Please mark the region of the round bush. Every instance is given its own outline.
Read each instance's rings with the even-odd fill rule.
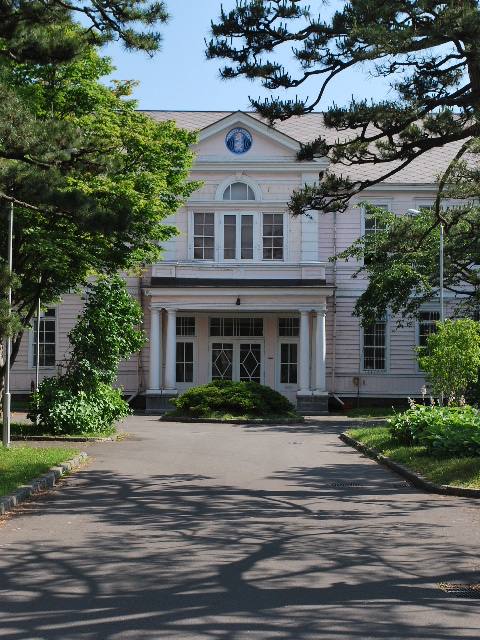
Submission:
[[[205,385],[189,389],[178,398],[171,401],[177,409],[172,414],[178,417],[191,417],[202,418],[217,417],[225,414],[234,417],[259,418],[269,418],[278,417],[289,418],[296,417],[294,405],[287,400],[283,395],[269,387],[261,385],[255,382],[237,382],[225,380],[216,380]]]

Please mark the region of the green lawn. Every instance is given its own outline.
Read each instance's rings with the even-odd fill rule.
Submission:
[[[424,447],[416,446],[400,446],[392,438],[387,428],[383,427],[368,427],[348,430],[347,435],[384,455],[392,460],[425,477],[432,482],[439,484],[473,488],[480,488],[480,457],[469,458],[449,457],[440,457],[429,454]]]
[[[385,418],[394,415],[395,411],[393,407],[363,407],[359,408],[355,408],[344,411],[344,415],[350,418],[363,418],[367,419],[372,418]],[[397,407],[396,410],[398,412],[404,409]]]
[[[74,457],[80,451],[70,448],[43,448],[20,446],[12,446],[8,448],[0,447],[0,496],[7,495],[16,488],[36,478],[46,472],[52,467],[60,464]]]

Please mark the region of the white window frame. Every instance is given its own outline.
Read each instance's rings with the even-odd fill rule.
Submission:
[[[419,313],[438,313],[438,322],[440,319],[440,306],[431,305],[427,307],[422,307],[419,311]],[[416,319],[415,324],[415,346],[418,347],[420,346],[420,325],[423,324],[419,319]],[[417,373],[424,373],[424,372],[419,365],[418,361],[415,360],[415,369]]]
[[[192,381],[182,382],[176,380],[176,387],[180,393],[198,384],[198,344],[197,340],[198,326],[198,319],[196,316],[189,314],[177,315],[176,320],[177,321],[184,317],[193,317],[195,322],[194,330],[194,334],[185,335],[177,334],[176,332],[176,345],[180,343],[191,343],[193,346],[193,377]]]
[[[43,371],[53,371],[57,369],[58,362],[59,336],[59,307],[48,307],[47,311],[51,310],[55,310],[55,317],[49,319],[47,316],[47,320],[54,320],[55,324],[55,363],[52,365],[39,365],[39,369]],[[35,324],[37,320],[37,315],[35,314],[31,322],[32,329],[29,333],[29,369],[35,369],[36,365],[35,360],[35,355],[36,335]],[[45,318],[45,311],[41,311],[40,316],[40,325]]]
[[[251,178],[242,174],[240,171],[238,173],[230,176],[225,179],[218,185],[215,196],[215,201],[220,201],[224,203],[233,202],[252,203],[257,202],[257,203],[262,201],[262,193],[258,183]],[[255,200],[224,200],[223,197],[226,190],[229,186],[238,182],[244,183],[251,188],[255,196]]]
[[[385,324],[385,369],[375,369],[365,368],[365,351],[364,328],[361,326],[360,337],[361,342],[360,357],[361,357],[360,368],[361,372],[365,374],[369,374],[373,375],[390,373],[390,320],[388,316],[387,318],[376,319],[376,323],[381,322]]]
[[[285,211],[259,211],[258,206],[251,201],[253,206],[240,209],[226,207],[214,212],[214,244],[213,259],[207,258],[194,258],[194,247],[195,214],[212,213],[212,211],[200,211],[193,209],[189,210],[188,233],[189,243],[188,241],[189,261],[200,264],[225,263],[238,265],[251,263],[266,264],[281,264],[288,262],[289,250],[289,224],[287,215]],[[225,215],[235,215],[237,220],[237,231],[236,235],[237,251],[237,256],[241,255],[241,215],[253,215],[253,258],[224,258],[224,219]],[[281,215],[283,223],[283,258],[263,258],[263,250],[264,216],[269,214]]]
[[[386,211],[391,212],[391,203],[390,201],[370,199],[369,198],[368,203],[374,207],[383,209]],[[364,237],[366,234],[366,219],[370,217],[367,213],[365,208],[363,205],[361,208],[361,237]],[[362,258],[362,263],[364,262]]]

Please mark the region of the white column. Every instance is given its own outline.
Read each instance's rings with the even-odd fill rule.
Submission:
[[[315,344],[316,348],[315,371],[315,392],[326,392],[326,333],[325,329],[326,321],[326,307],[317,309],[316,334]]]
[[[150,346],[150,373],[149,388],[152,389],[157,390],[161,388],[161,366],[162,362],[161,345],[161,310],[157,308],[151,308]]]
[[[176,377],[176,309],[167,309],[167,316],[166,350],[165,357],[165,381],[164,388],[171,390],[175,389]]]
[[[309,393],[309,317],[309,312],[305,310],[300,310],[300,345],[299,388],[300,386],[299,393],[305,394]]]

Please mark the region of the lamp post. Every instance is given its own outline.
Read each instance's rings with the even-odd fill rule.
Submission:
[[[443,287],[444,279],[443,269],[444,263],[444,225],[440,223],[440,229],[439,252],[440,256],[439,271],[439,288],[440,310],[440,321],[444,322],[445,318],[444,303],[444,285]],[[414,209],[408,209],[408,213],[413,216],[417,216],[421,214],[421,211]]]
[[[2,443],[4,447],[10,447],[10,425],[11,421],[10,414],[11,399],[10,388],[10,371],[11,349],[11,337],[8,337],[6,343],[5,374],[3,400],[3,424]],[[13,201],[10,206],[8,229],[8,264],[10,277],[12,276],[13,268]],[[12,294],[11,281],[8,290],[8,315],[11,315]]]

